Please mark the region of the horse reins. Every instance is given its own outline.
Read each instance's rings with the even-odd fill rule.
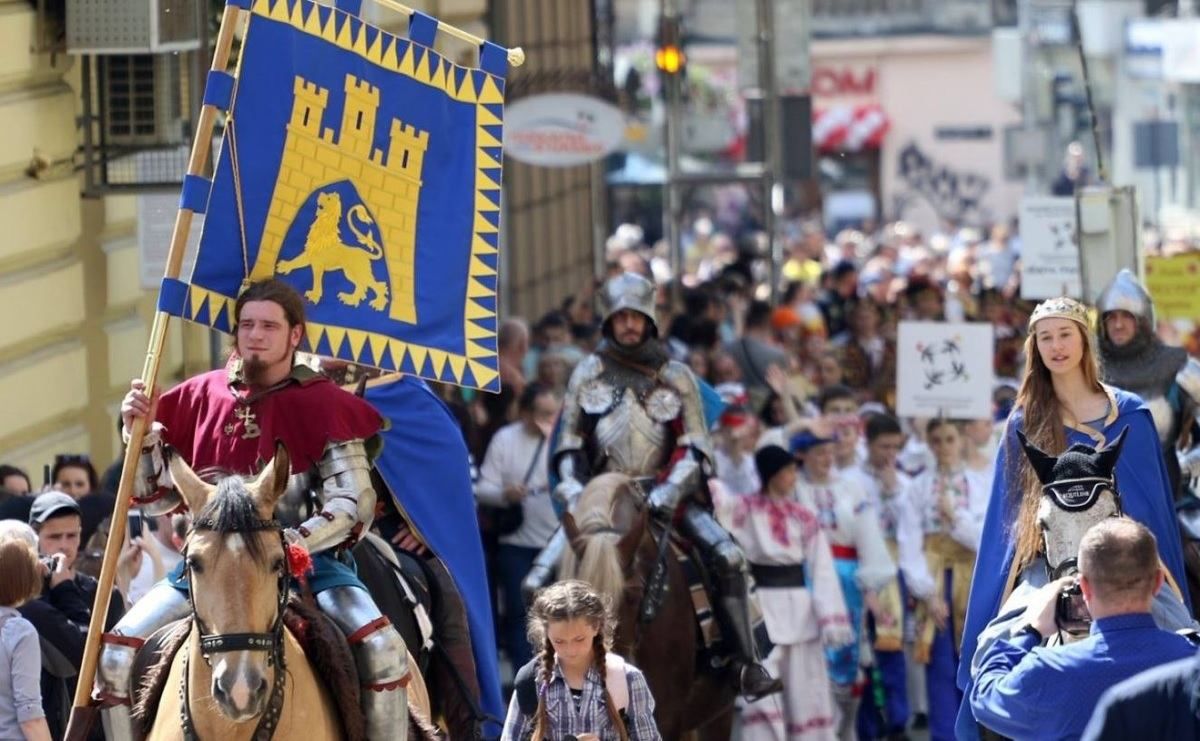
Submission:
[[[268,706],[261,716],[252,737],[256,741],[269,741],[273,736],[281,716],[285,683],[285,664],[283,648],[284,612],[288,597],[288,571],[285,567],[278,577],[278,596],[276,617],[269,633],[235,633],[213,634],[207,631],[197,611],[192,588],[192,566],[185,547],[183,551],[185,574],[189,583],[188,598],[194,623],[200,635],[199,641],[202,657],[207,665],[212,668],[211,654],[239,651],[263,651],[268,653],[268,666],[276,667]],[[187,741],[199,741],[191,716],[189,701],[189,676],[188,663],[191,651],[185,651],[183,658],[180,707],[183,737]],[[287,549],[281,522],[273,520],[255,520],[250,527],[233,531],[237,533],[270,531],[277,532],[286,555]],[[196,521],[191,530],[217,531],[214,522],[207,519]]]

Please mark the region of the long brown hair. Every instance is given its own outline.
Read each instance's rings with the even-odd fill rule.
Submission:
[[[546,701],[546,692],[553,675],[555,652],[548,635],[548,625],[553,622],[564,622],[579,619],[586,620],[597,632],[592,645],[593,665],[599,676],[602,693],[610,720],[621,741],[628,741],[628,733],[608,690],[606,681],[607,677],[606,656],[612,642],[615,623],[608,600],[585,582],[577,580],[567,580],[553,584],[539,593],[530,610],[528,629],[531,644],[540,646],[537,680],[538,700],[532,741],[544,741],[549,738],[551,727]]]
[[[1025,369],[1014,407],[1023,411],[1023,431],[1029,442],[1051,455],[1059,455],[1066,450],[1065,426],[1078,426],[1081,420],[1075,420],[1059,401],[1055,393],[1050,372],[1042,360],[1037,347],[1035,325],[1030,330],[1025,342]],[[1016,436],[1006,433],[1006,464],[1009,472],[1018,473],[1020,505],[1013,531],[1014,551],[1013,569],[1020,569],[1032,561],[1042,549],[1036,518],[1041,492],[1041,485],[1024,454],[1014,442]],[[1095,343],[1091,331],[1077,322],[1071,321],[1082,338],[1081,370],[1088,389],[1103,393],[1098,354],[1094,351]]]

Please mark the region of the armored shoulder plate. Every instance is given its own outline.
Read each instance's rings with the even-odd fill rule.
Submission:
[[[680,443],[689,445],[703,455],[709,464],[715,459],[708,432],[699,385],[694,374],[688,366],[680,362],[671,360],[661,369],[659,376],[663,384],[669,387],[678,394],[681,402],[684,436],[680,439]]]
[[[560,432],[556,445],[552,453],[552,459],[557,459],[560,454],[569,451],[583,449],[583,436],[579,428],[586,410],[583,405],[585,396],[592,402],[596,392],[593,388],[604,370],[602,360],[595,354],[590,354],[577,365],[570,378],[562,410]]]
[[[1179,386],[1191,399],[1194,404],[1200,406],[1200,362],[1195,358],[1188,356],[1186,361],[1176,376],[1176,382]]]

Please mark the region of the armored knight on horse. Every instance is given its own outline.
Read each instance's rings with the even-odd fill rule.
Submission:
[[[305,367],[292,364],[304,327],[303,301],[293,289],[279,281],[269,280],[253,284],[240,296],[235,306],[236,354],[229,366],[189,379],[152,403],[137,380],[121,406],[126,430],[135,416],[150,415],[155,421],[145,441],[135,491],[135,503],[150,515],[174,511],[183,504],[163,455],[166,444],[198,471],[218,469],[239,474],[253,474],[274,456],[275,441],[282,441],[291,453],[289,491],[314,493],[321,509],[303,521],[290,523],[283,536],[289,543],[301,545],[311,553],[314,569],[307,580],[318,603],[348,638],[364,691],[360,694],[370,739],[403,738],[408,721],[404,688],[408,673],[406,645],[344,559],[346,551],[372,523],[377,498],[369,476],[371,445],[381,427],[381,416],[368,404]],[[104,640],[96,693],[106,705],[105,724],[109,739],[130,739],[129,707],[133,662],[137,649],[160,627],[190,614],[188,581],[182,563],[132,608]],[[226,688],[232,697],[246,696],[245,688]]]
[[[1165,464],[1172,491],[1177,500],[1185,493],[1189,481],[1200,475],[1200,441],[1192,433],[1192,425],[1200,420],[1200,362],[1189,356],[1184,348],[1167,346],[1156,336],[1154,304],[1150,296],[1129,270],[1122,269],[1096,300],[1100,318],[1098,345],[1105,382],[1139,395],[1149,409],[1162,446]]]
[[[569,509],[573,509],[587,481],[602,473],[622,473],[634,478],[646,494],[651,509],[663,518],[672,519],[681,533],[697,547],[716,580],[719,595],[715,602],[723,629],[735,649],[740,691],[750,698],[777,692],[782,686],[766,672],[757,658],[751,620],[747,558],[726,531],[715,521],[704,481],[713,461],[698,384],[686,365],[670,360],[657,334],[654,285],[642,276],[627,273],[610,279],[605,287],[604,343],[573,371],[562,413],[560,437],[552,450],[551,466],[559,477],[554,496]],[[535,562],[524,584],[527,593],[547,585],[565,550],[566,538],[561,527]]]

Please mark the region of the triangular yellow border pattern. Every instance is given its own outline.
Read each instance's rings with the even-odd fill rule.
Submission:
[[[484,72],[476,83],[477,70],[463,68],[422,47],[422,62],[415,64],[416,44],[382,31],[368,44],[365,24],[355,21],[337,8],[329,8],[326,23],[322,23],[317,4],[307,0],[253,0],[252,14],[290,25],[301,32],[322,39],[383,68],[440,90],[454,100],[474,106],[476,119],[474,211],[467,292],[464,309],[464,354],[454,354],[441,349],[413,345],[376,333],[309,323],[305,332],[309,347],[315,350],[323,339],[335,350],[346,349],[352,357],[343,358],[358,362],[368,346],[378,366],[386,353],[398,371],[408,355],[419,374],[428,356],[436,376],[446,382],[462,384],[468,366],[478,387],[485,388],[499,381],[494,351],[474,341],[494,341],[496,316],[494,283],[496,272],[480,256],[497,254],[498,249],[487,240],[500,232],[491,222],[498,219],[499,205],[492,200],[500,185],[484,172],[502,167],[500,162],[485,149],[501,147],[501,139],[484,127],[502,126],[502,118],[485,106],[503,104],[502,79]],[[211,326],[218,324],[221,311],[227,312],[231,327],[234,298],[217,295],[197,286],[189,286],[188,302],[194,316],[207,305]]]

